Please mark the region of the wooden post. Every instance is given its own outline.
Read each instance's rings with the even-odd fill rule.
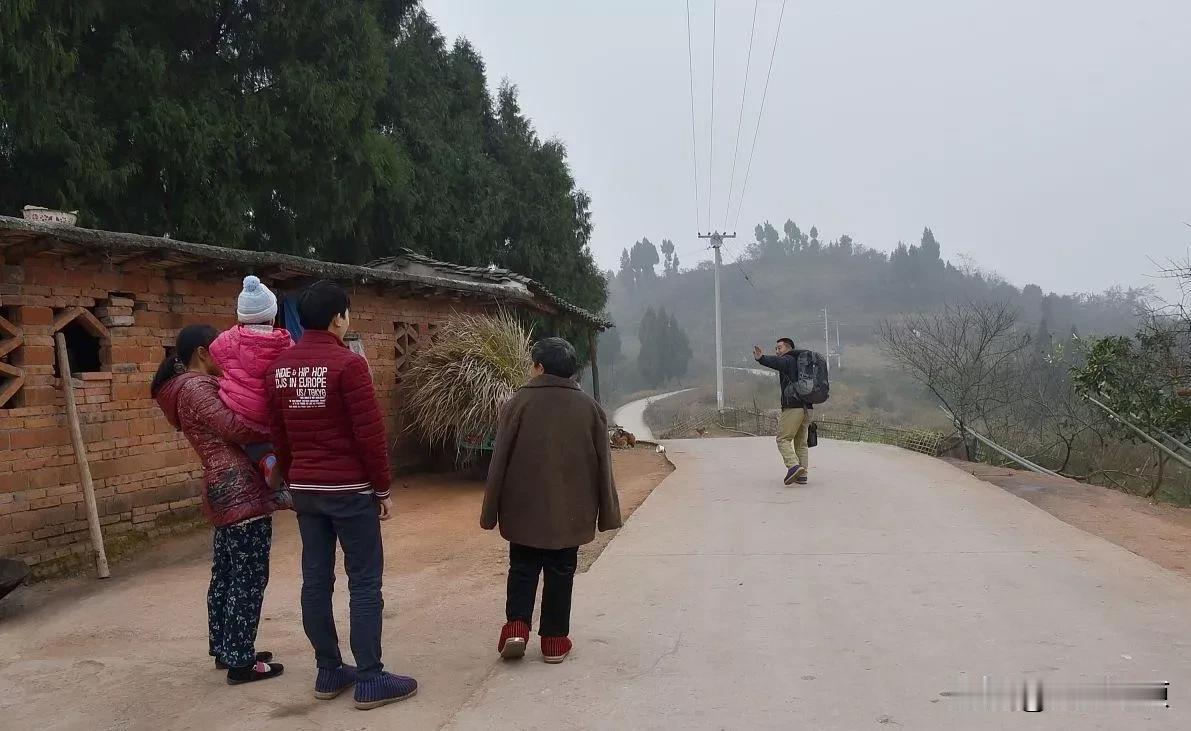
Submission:
[[[596,331],[594,328],[588,331],[589,346],[593,386],[593,396],[597,403],[602,403],[601,397],[597,353],[597,342]]]
[[[102,579],[110,576],[98,513],[94,490],[85,444],[82,435],[73,386],[73,376],[70,369],[66,340],[62,332],[56,332],[55,337],[60,377],[65,398],[65,406],[80,479],[84,495],[92,544],[96,554],[97,576]]]

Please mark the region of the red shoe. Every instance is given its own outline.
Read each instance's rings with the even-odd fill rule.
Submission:
[[[508,622],[503,626],[498,646],[498,651],[503,659],[517,659],[523,657],[525,653],[531,628],[527,622],[518,620]]]
[[[553,664],[557,664],[563,662],[569,654],[573,646],[571,640],[565,636],[560,637],[541,637],[542,652],[546,663]]]

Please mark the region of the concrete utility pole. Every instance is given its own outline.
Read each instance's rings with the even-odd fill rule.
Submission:
[[[840,337],[839,323],[837,319],[835,324],[836,334],[836,339],[837,347],[836,345],[837,368],[838,369],[842,370],[842,351]]]
[[[732,239],[736,237],[736,233],[730,234],[715,232],[707,234],[698,234],[698,239],[710,239],[714,254],[715,267],[714,272],[716,360],[717,408],[720,412],[724,410],[724,393],[723,378],[720,291],[720,270],[722,262],[720,249],[724,239]]]
[[[828,313],[828,308],[823,308],[824,318],[825,342],[825,348],[824,355],[825,359],[830,369],[830,355],[831,353],[829,336]]]

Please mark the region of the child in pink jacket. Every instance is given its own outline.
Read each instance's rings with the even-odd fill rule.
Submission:
[[[286,329],[274,327],[278,306],[276,297],[256,276],[248,275],[244,280],[237,304],[237,326],[220,334],[209,349],[211,354],[224,373],[219,380],[219,396],[226,406],[257,431],[269,434],[270,414],[264,379],[269,368],[281,353],[293,346],[294,342]],[[274,489],[280,489],[280,475],[272,475],[275,460],[271,443],[256,443],[245,446],[248,457],[258,464]]]

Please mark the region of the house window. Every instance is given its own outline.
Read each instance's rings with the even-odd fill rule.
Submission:
[[[72,375],[99,372],[107,370],[103,355],[104,346],[109,337],[107,329],[90,311],[78,307],[60,311],[55,319],[54,326],[55,333],[61,333],[65,341],[68,362]],[[61,377],[57,357],[54,359],[54,377]]]
[[[104,371],[100,355],[101,345],[100,338],[85,329],[82,325],[76,321],[67,325],[62,330],[66,343],[69,365],[72,375]],[[62,375],[58,371],[58,363],[55,359],[55,377]]]
[[[23,330],[14,324],[16,312],[15,308],[3,307],[0,311],[0,409],[13,407],[16,402],[14,398],[21,388],[24,380],[23,370],[11,364],[13,360],[12,356],[18,351],[23,342]]]
[[[437,324],[425,323],[394,322],[396,339],[395,350],[395,367],[398,380],[401,378],[401,374],[408,370],[412,358],[418,349],[429,343],[438,328]]]

